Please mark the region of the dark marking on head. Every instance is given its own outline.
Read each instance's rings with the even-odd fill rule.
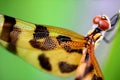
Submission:
[[[84,50],[80,49],[73,49],[69,46],[65,46],[63,47],[67,52],[71,53],[73,52],[77,52],[81,54],[82,54],[82,51]]]
[[[49,37],[44,38],[44,41],[42,42],[35,40],[36,39],[30,40],[30,44],[35,48],[43,50],[51,50],[55,48],[56,48],[56,43],[53,41],[55,40],[53,40]]]
[[[95,73],[92,78],[92,80],[103,80],[102,77],[98,77]]]
[[[44,38],[49,36],[49,32],[45,26],[40,25],[36,25],[36,28],[33,35],[34,35],[34,39],[39,39]]]
[[[8,16],[4,16],[4,20],[5,18],[4,23],[2,29],[2,31],[0,37],[2,40],[9,42],[10,40],[10,32],[13,31],[13,27],[16,23],[16,22],[15,18],[10,17]]]
[[[62,73],[69,73],[75,70],[77,70],[75,69],[79,66],[77,65],[69,64],[65,62],[61,61],[63,62],[59,62],[59,68]]]
[[[98,27],[96,28],[95,29],[93,33],[92,32],[93,36],[97,33],[100,33],[102,30]]]
[[[103,20],[107,20],[106,16],[102,15],[104,16],[101,16],[102,21]]]
[[[57,36],[56,39],[57,39],[59,44],[61,44],[63,42],[72,41],[70,37],[61,35]]]
[[[17,53],[16,49],[16,45],[18,38],[18,37],[21,32],[22,31],[18,28],[16,28],[14,27],[13,31],[10,32],[10,39],[9,43],[7,47],[7,49],[15,54]]]
[[[39,62],[42,67],[43,68],[48,71],[51,71],[52,69],[52,67],[49,61],[49,58],[44,55],[46,54],[42,54],[38,56],[38,58]]]
[[[90,57],[89,53],[86,53],[85,60],[86,63],[88,61]]]

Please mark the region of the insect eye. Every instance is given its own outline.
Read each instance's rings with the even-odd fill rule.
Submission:
[[[110,25],[108,21],[106,20],[100,20],[98,24],[98,27],[103,30],[108,30]]]
[[[93,19],[93,23],[96,24],[98,24],[101,19],[101,16],[95,16]]]
[[[101,16],[96,16],[93,18],[93,22],[94,24],[98,24],[98,27],[102,30],[108,30],[110,28],[110,24],[107,18],[107,16],[103,15]]]

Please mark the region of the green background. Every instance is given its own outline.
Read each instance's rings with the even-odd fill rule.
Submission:
[[[119,38],[120,40],[120,19],[119,20],[119,21],[117,25],[118,29],[114,39],[111,45],[111,50],[109,50],[108,60],[107,58],[106,63],[104,66],[104,69],[103,69],[105,76],[106,80],[120,80],[120,73],[119,75],[120,69],[120,59],[119,61],[120,57],[120,43],[119,45],[120,41]],[[120,15],[119,13],[119,19],[120,17]]]
[[[106,14],[107,15],[111,17],[113,15],[120,9],[120,1],[118,0],[0,0],[0,13],[24,20],[24,21],[33,22],[31,23],[43,24],[61,27],[72,30],[76,32],[84,35],[87,34],[88,30],[90,30],[92,26],[92,18],[96,15]],[[11,54],[2,47],[0,45],[0,80],[49,80],[63,80],[63,78],[61,78],[47,74],[43,72],[41,72],[29,64],[25,62],[21,59]],[[107,44],[104,42],[102,42],[100,46],[97,48],[95,52],[98,60],[102,69],[105,79],[106,80],[119,80],[120,78],[119,73],[120,71],[119,66],[120,68],[120,63],[119,59],[120,55],[119,52],[119,48],[120,46],[118,45],[119,41],[119,31],[115,39],[112,44]],[[65,79],[66,80],[71,80],[75,77],[72,76],[72,77]],[[109,54],[106,53],[110,52],[109,53]]]

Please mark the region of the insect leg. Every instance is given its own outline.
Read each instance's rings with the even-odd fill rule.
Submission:
[[[110,29],[106,32],[104,37],[103,40],[107,43],[111,42],[114,38],[115,34],[116,36],[117,29],[118,27],[116,25],[120,18],[119,14],[120,16],[120,10],[119,12],[115,14],[115,15],[110,18],[111,25],[111,29]]]

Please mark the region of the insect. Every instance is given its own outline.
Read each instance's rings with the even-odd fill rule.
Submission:
[[[0,43],[8,50],[12,53],[18,56],[30,63],[36,67],[41,70],[58,76],[65,77],[71,76],[71,75],[77,71],[77,73],[75,79],[76,80],[103,80],[102,74],[95,57],[94,54],[94,46],[102,39],[105,32],[106,31],[112,28],[111,27],[111,26],[109,18],[105,15],[101,15],[97,16],[93,19],[93,22],[96,27],[88,32],[87,36],[86,37],[82,35],[76,33],[65,29],[52,26],[44,25],[33,24],[11,17],[4,15],[0,15]]]
[[[103,80],[103,77],[97,62],[94,55],[94,48],[96,41],[95,43],[94,38],[91,38],[89,39],[93,39],[89,41],[91,42],[87,41],[89,42],[88,44],[89,46],[84,49],[85,51],[84,50],[83,55],[80,62],[80,66],[78,66],[78,69],[77,74],[75,80]],[[114,31],[116,29],[115,25],[117,24],[119,17],[120,12],[116,14],[111,18],[110,19],[110,23],[112,24],[108,24],[111,26],[110,29],[107,30],[104,37],[103,36],[104,41],[108,43],[112,41],[114,36],[115,36],[115,34],[111,36],[113,37],[111,37],[107,38],[106,36],[110,35],[110,33]],[[85,38],[87,38],[92,35],[92,37],[94,36],[94,34],[93,34],[95,30],[91,33],[90,32],[90,36],[88,32],[88,36]],[[94,21],[98,21],[100,20],[95,17],[96,18],[92,21],[96,20]],[[101,28],[99,24],[98,27],[100,27],[100,30]],[[98,33],[100,32],[98,31],[97,31]],[[95,33],[96,36],[97,34]],[[108,21],[109,23],[109,20]],[[105,26],[104,27],[105,29]]]

